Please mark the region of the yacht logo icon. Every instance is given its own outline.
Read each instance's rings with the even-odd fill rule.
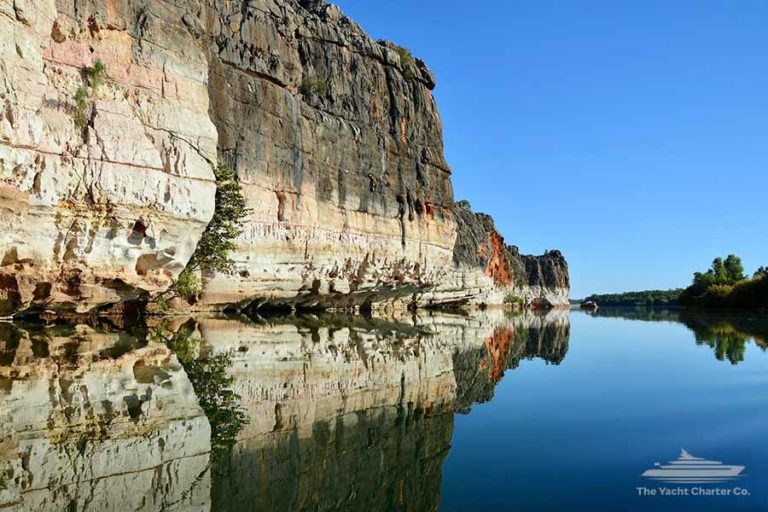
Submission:
[[[641,476],[651,479],[665,482],[689,484],[710,483],[720,483],[740,478],[740,474],[746,466],[726,465],[719,461],[708,460],[694,456],[683,449],[678,458],[665,464],[655,463],[655,468],[646,470]]]

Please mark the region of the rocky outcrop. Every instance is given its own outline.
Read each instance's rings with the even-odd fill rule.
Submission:
[[[140,333],[112,332],[85,326],[21,327],[0,323],[0,509],[15,511],[108,510],[209,510],[210,478],[209,470],[210,428],[188,379],[172,352],[165,346],[146,342]]]
[[[101,305],[139,298],[168,287],[185,265],[213,212],[215,187],[211,165],[217,158],[217,131],[209,116],[208,67],[205,49],[183,24],[185,9],[168,2],[42,0],[38,1],[3,0],[0,4],[0,188],[0,317],[30,307],[85,311]],[[106,67],[102,77],[89,74],[86,69],[100,61]]]
[[[454,249],[476,241],[463,239],[467,224],[454,210],[449,166],[444,161],[441,122],[432,92],[436,80],[426,64],[391,42],[372,40],[335,6],[311,0],[189,0],[43,0],[39,2],[3,0],[0,4],[0,102],[0,315],[45,309],[84,311],[123,301],[142,300],[167,288],[187,263],[214,209],[213,166],[226,163],[236,170],[251,211],[234,250],[235,271],[230,275],[206,273],[204,290],[196,309],[254,306],[353,307],[444,303],[469,298],[475,303],[498,301],[515,282],[526,298],[556,303],[568,289],[563,258],[533,259],[515,254],[492,229],[475,242],[477,262],[456,258]],[[104,77],[93,75],[104,64]]]
[[[567,261],[559,251],[553,249],[540,256],[523,255],[516,246],[507,245],[491,217],[482,213],[473,213],[466,201],[455,203],[453,211],[457,224],[457,236],[453,253],[454,269],[438,287],[420,297],[420,304],[425,305],[449,302],[459,303],[498,304],[509,302],[540,308],[548,308],[556,306],[567,307],[570,287]]]

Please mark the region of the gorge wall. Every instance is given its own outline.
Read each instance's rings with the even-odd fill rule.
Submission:
[[[560,251],[553,250],[539,256],[521,254],[518,247],[506,244],[502,235],[497,231],[494,221],[489,215],[472,212],[466,200],[455,204],[453,211],[458,231],[453,253],[454,269],[449,275],[434,291],[434,295],[439,302],[448,301],[497,304],[510,301],[539,308],[568,305],[570,282],[567,262]],[[426,294],[421,300],[433,300],[432,295]]]
[[[0,315],[45,309],[85,311],[122,301],[144,300],[168,288],[184,268],[214,210],[214,166],[227,163],[237,171],[250,210],[242,236],[236,242],[234,274],[204,274],[205,289],[195,309],[273,305],[340,307],[499,302],[511,292],[541,306],[563,304],[568,293],[567,266],[558,252],[535,258],[521,256],[491,228],[482,233],[454,206],[450,170],[443,156],[442,127],[433,95],[436,80],[426,64],[390,42],[375,42],[336,7],[317,0],[188,1],[162,0],[0,0],[0,102],[0,301]],[[96,62],[105,64],[105,79],[93,80]]]

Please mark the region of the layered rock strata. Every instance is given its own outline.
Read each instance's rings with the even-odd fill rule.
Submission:
[[[215,275],[208,282],[201,302],[215,306],[248,301],[309,307],[340,307],[396,301],[438,283],[451,260],[455,229],[451,211],[452,193],[449,168],[444,159],[440,118],[431,90],[436,82],[426,65],[391,43],[376,43],[336,7],[322,2],[257,0],[250,2],[218,3],[213,22],[219,28],[210,67],[211,116],[218,129],[220,157],[238,170],[252,213],[235,255],[237,271],[233,276]]]
[[[518,247],[506,244],[504,238],[496,229],[494,221],[489,215],[473,212],[465,202],[457,202],[453,210],[458,232],[453,253],[453,269],[437,287],[419,296],[419,305],[429,305],[450,303],[499,304],[511,302],[536,308],[567,307],[570,286],[567,262],[560,251],[553,250],[539,256],[521,254]]]
[[[0,5],[0,190],[0,317],[30,307],[85,311],[101,305],[140,298],[154,291],[165,290],[183,269],[213,212],[215,187],[211,164],[217,160],[217,131],[209,116],[208,67],[205,51],[182,21],[186,11],[170,2],[3,0]]]
[[[426,64],[392,43],[373,41],[335,6],[312,0],[191,1],[155,0],[43,0],[39,2],[2,0],[0,8],[0,220],[0,316],[43,309],[85,311],[120,302],[140,300],[167,289],[187,263],[214,209],[213,166],[227,164],[237,171],[250,211],[234,251],[235,271],[230,275],[205,273],[205,290],[195,309],[276,306],[340,308],[442,303],[460,300],[478,303],[499,302],[510,285],[487,267],[497,257],[493,247],[478,265],[456,256],[455,248],[465,246],[462,216],[454,211],[449,167],[444,161],[441,122],[432,92],[436,80]],[[556,305],[567,292],[567,280],[550,280],[551,269],[560,264],[509,256],[510,265],[520,260],[526,269],[515,292]]]

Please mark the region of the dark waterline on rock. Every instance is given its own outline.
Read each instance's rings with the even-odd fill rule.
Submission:
[[[678,510],[693,507],[703,510],[756,510],[768,499],[765,436],[768,402],[762,391],[766,382],[768,318],[687,315],[680,311],[600,310],[596,317],[564,311],[510,314],[492,310],[469,315],[418,314],[395,318],[324,315],[247,320],[216,316],[153,322],[146,326],[0,324],[0,506],[15,510],[580,510]],[[696,455],[748,467],[738,484],[752,494],[738,497],[638,497],[637,486],[656,487],[638,476],[655,462],[674,459],[682,446]]]

